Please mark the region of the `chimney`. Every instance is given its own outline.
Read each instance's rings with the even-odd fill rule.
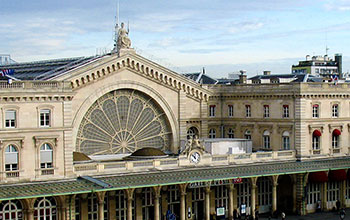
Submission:
[[[263,71],[263,75],[271,75],[271,71]]]
[[[311,60],[311,56],[310,55],[306,55],[306,61],[307,61]]]
[[[247,82],[247,75],[245,75],[241,74],[240,76],[239,74],[239,84],[246,84]]]

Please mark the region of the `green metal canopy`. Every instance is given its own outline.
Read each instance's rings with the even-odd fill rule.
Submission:
[[[120,174],[113,174],[101,176],[94,176],[64,180],[41,182],[35,182],[16,184],[8,184],[0,185],[0,200],[31,198],[47,196],[69,195],[102,191],[106,191],[154,186],[207,181],[237,178],[242,178],[258,176],[265,176],[300,173],[321,171],[326,170],[333,170],[350,168],[350,159],[346,157],[340,158],[304,161],[294,161],[264,162],[251,164],[229,165],[212,167],[208,166],[187,167],[179,169],[159,170],[154,169],[141,172],[132,172]]]

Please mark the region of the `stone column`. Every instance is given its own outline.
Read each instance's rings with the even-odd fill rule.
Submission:
[[[325,182],[321,184],[321,202],[322,200],[321,204],[322,202],[321,206],[322,210],[327,210],[327,182]]]
[[[186,194],[187,184],[180,184],[179,187],[181,196],[180,199],[180,220],[186,220]]]
[[[153,186],[154,198],[154,220],[160,220],[160,215],[159,217],[160,211],[160,206],[159,202],[160,204],[161,192],[161,186],[155,186],[154,188]]]
[[[116,220],[116,213],[115,209],[116,205],[116,191],[109,191],[108,194],[108,206],[109,220]]]
[[[133,189],[129,188],[131,189],[127,189],[126,188],[125,193],[127,197],[127,220],[132,220],[132,205],[133,197],[134,189],[132,188]]]
[[[228,216],[229,218],[227,219],[231,220],[233,219],[234,203],[234,186],[232,182],[231,184],[227,185],[227,186],[229,190],[229,209],[228,213],[229,211]]]
[[[210,220],[210,192],[211,194],[210,186],[206,186],[205,189],[205,220]]]
[[[307,184],[308,178],[308,173],[301,173],[299,174],[295,174],[296,178],[296,210],[299,215],[306,215],[306,201],[305,194],[306,196],[305,188]]]
[[[104,220],[104,200],[106,192],[97,192],[96,195],[97,195],[98,203],[98,219],[100,220]]]
[[[30,220],[34,220],[34,203],[36,199],[34,198],[30,199],[26,199],[22,200],[23,203],[25,208],[24,211],[24,219]]]
[[[27,219],[30,220],[34,220],[34,208],[30,208],[32,209],[27,209],[26,211]]]
[[[275,212],[277,209],[277,193],[278,179],[278,175],[273,175],[275,176],[272,176],[273,183],[272,198],[272,212]]]
[[[250,213],[253,217],[255,219],[256,200],[257,188],[257,181],[258,177],[252,177],[251,180],[251,204]]]
[[[88,219],[88,201],[87,199],[88,195],[86,194],[82,194],[80,197],[81,201],[80,199],[81,207],[81,219]]]
[[[340,182],[340,199],[339,197],[341,204],[341,206],[345,208],[346,200],[346,180],[344,180]]]

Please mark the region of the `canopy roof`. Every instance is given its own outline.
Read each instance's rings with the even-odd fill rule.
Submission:
[[[23,184],[8,184],[0,186],[0,201],[3,200],[40,197],[47,196],[69,195],[101,191],[106,191],[124,189],[176,184],[208,181],[259,176],[265,176],[289,174],[324,171],[350,168],[350,160],[347,157],[335,159],[326,159],[314,161],[286,161],[266,163],[257,163],[253,165],[235,165],[211,167],[188,167],[176,170],[148,170],[142,173],[124,173],[123,175],[117,174],[101,176],[95,176],[90,178],[80,179],[61,180],[46,182],[34,182]],[[110,187],[102,187],[98,182],[107,184]],[[96,179],[96,181],[89,181],[89,179]]]

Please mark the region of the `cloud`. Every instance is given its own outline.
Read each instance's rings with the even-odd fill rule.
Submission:
[[[330,0],[323,6],[329,11],[350,11],[350,2],[347,0]]]
[[[228,31],[231,33],[239,33],[243,32],[254,31],[262,28],[265,25],[261,22],[257,22],[245,21],[246,22],[233,23],[231,29],[230,27]]]

